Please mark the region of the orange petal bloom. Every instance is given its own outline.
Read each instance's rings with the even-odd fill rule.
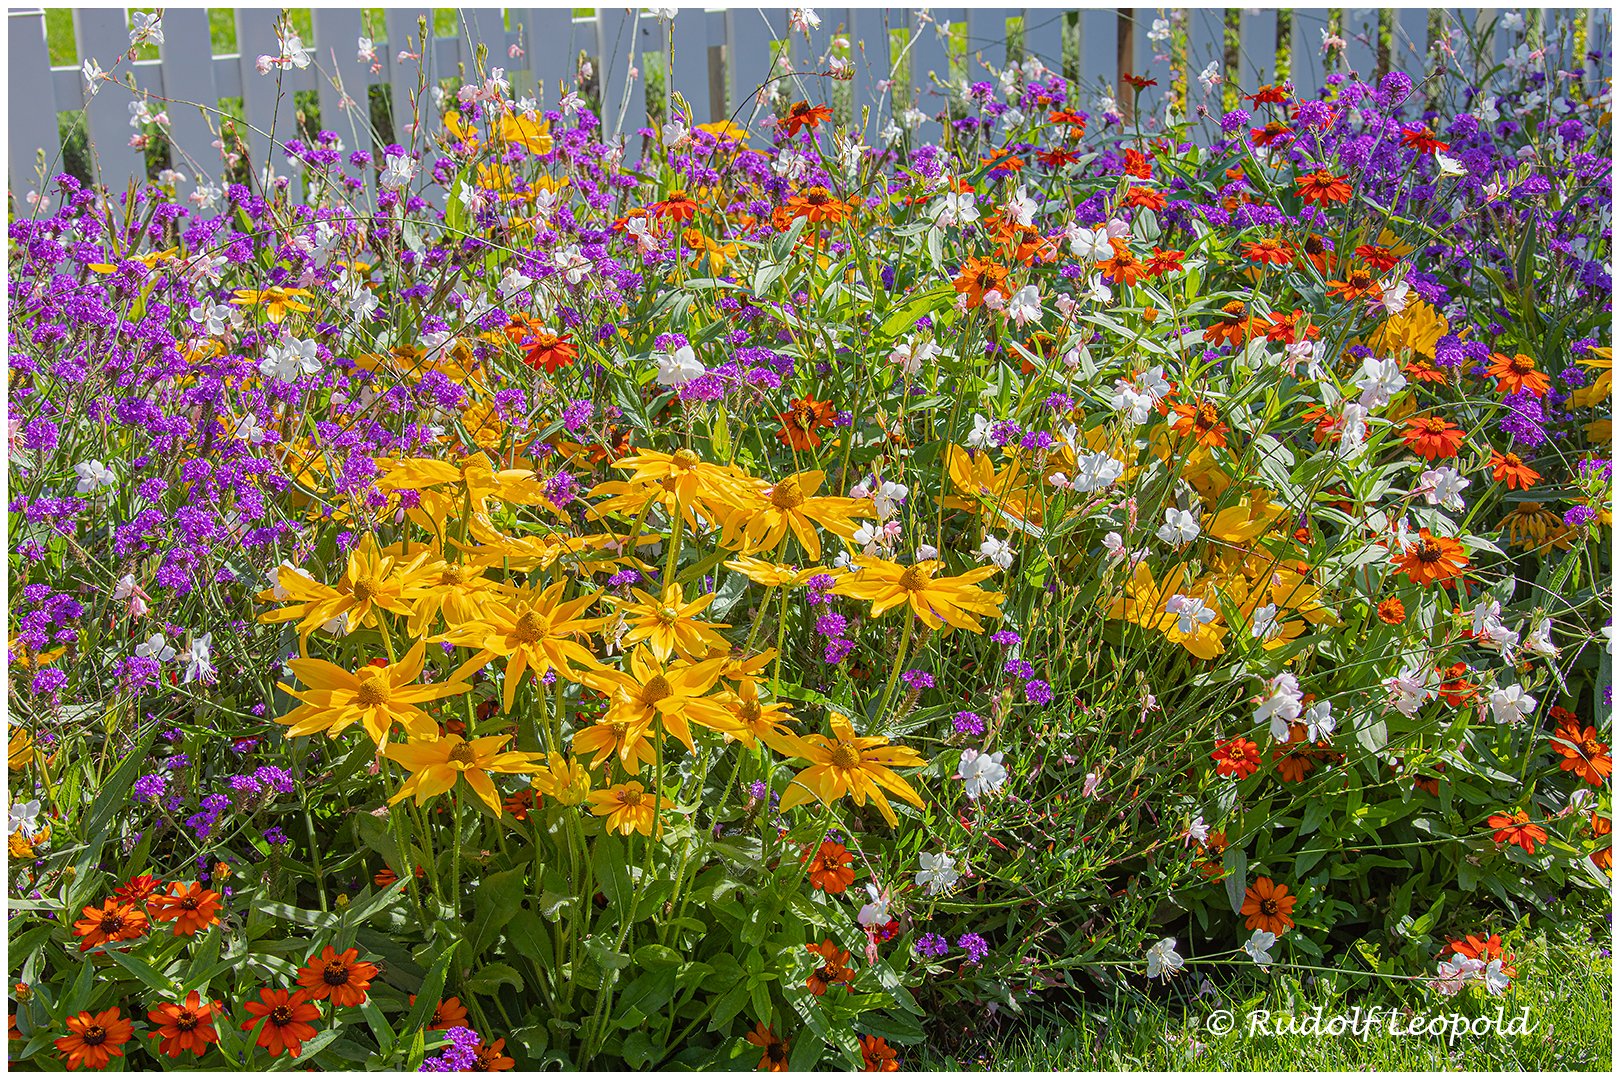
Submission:
[[[1469,565],[1465,549],[1458,540],[1448,537],[1435,537],[1425,528],[1420,530],[1418,540],[1393,557],[1398,570],[1407,574],[1412,583],[1423,585],[1434,583],[1446,585],[1459,576]]]
[[[853,982],[855,975],[854,969],[848,966],[849,952],[838,948],[836,943],[829,938],[818,944],[807,945],[808,951],[822,961],[807,979],[806,984],[815,996],[823,996],[831,986],[841,984],[848,985]]]
[[[1245,927],[1251,930],[1260,929],[1280,936],[1295,925],[1291,915],[1298,898],[1289,894],[1286,885],[1275,884],[1269,877],[1260,877],[1245,890],[1245,898],[1239,913],[1246,917]]]
[[[853,857],[843,845],[830,841],[824,841],[816,852],[807,855],[808,875],[812,887],[829,894],[842,894],[854,882]]]
[[[1256,330],[1256,321],[1248,314],[1246,305],[1242,301],[1232,300],[1223,305],[1221,319],[1204,330],[1203,339],[1215,346],[1226,342],[1237,348],[1244,346]]]
[[[159,921],[176,923],[173,931],[176,936],[192,936],[219,921],[218,914],[221,904],[221,894],[203,888],[195,882],[188,885],[172,884],[169,893],[154,896],[148,904],[153,916]]]
[[[977,257],[970,257],[963,265],[953,284],[957,292],[965,294],[970,308],[982,305],[985,293],[997,291],[1005,298],[1010,296],[1008,281],[1008,269],[992,261]]]
[[[148,1012],[148,1019],[154,1028],[148,1037],[160,1039],[158,1051],[175,1059],[189,1050],[199,1057],[206,1053],[209,1046],[219,1040],[215,1026],[215,1014],[223,1009],[220,1002],[202,1003],[198,991],[192,991],[182,1003],[162,1003]]]
[[[449,1030],[449,1028],[471,1026],[467,1023],[468,1013],[457,997],[450,997],[437,1003],[426,1030]],[[415,995],[409,995],[409,1002],[414,1007],[417,999]]]
[[[831,108],[826,105],[811,106],[808,101],[799,101],[791,106],[786,116],[779,122],[792,136],[807,127],[813,130],[823,121],[831,117]]]
[[[1541,827],[1531,823],[1528,814],[1521,809],[1510,813],[1492,814],[1487,820],[1487,825],[1496,831],[1492,838],[1499,844],[1515,844],[1523,848],[1527,854],[1533,855],[1536,843],[1546,843],[1549,835]]]
[[[762,1050],[762,1056],[756,1068],[759,1071],[768,1071],[779,1072],[788,1071],[789,1044],[774,1033],[774,1030],[762,1022],[756,1022],[755,1029],[744,1037],[746,1041]]]
[[[1117,284],[1129,287],[1133,286],[1147,274],[1147,268],[1135,257],[1124,240],[1113,238],[1109,240],[1113,251],[1112,258],[1097,263],[1097,270]]]
[[[1259,748],[1257,744],[1241,737],[1237,737],[1218,745],[1210,757],[1217,762],[1217,773],[1222,776],[1232,776],[1239,780],[1244,779],[1258,770],[1260,762]]]
[[[1511,490],[1529,488],[1542,478],[1540,473],[1526,464],[1518,454],[1493,451],[1490,462],[1493,478],[1499,482],[1503,483]]]
[[[1228,428],[1224,423],[1216,406],[1207,401],[1201,400],[1195,403],[1179,403],[1174,406],[1177,418],[1172,425],[1172,430],[1180,436],[1192,435],[1200,446],[1212,446],[1225,447]]]
[[[306,998],[312,1001],[330,998],[335,1006],[357,1006],[365,1000],[369,983],[379,972],[375,965],[358,959],[358,949],[350,948],[337,955],[331,946],[327,946],[319,956],[312,956],[298,972],[298,982]]]
[[[504,1037],[489,1043],[481,1043],[476,1049],[476,1060],[471,1067],[472,1071],[502,1071],[514,1069],[515,1060],[504,1054]]]
[[[129,905],[141,905],[150,897],[164,888],[164,883],[158,878],[152,875],[142,874],[133,877],[113,893],[116,898]]]
[[[1298,193],[1302,201],[1319,205],[1348,202],[1351,192],[1347,177],[1336,177],[1326,170],[1319,170],[1306,176],[1296,177],[1295,181]]]
[[[285,1051],[295,1058],[301,1054],[303,1044],[315,1036],[316,1030],[311,1022],[321,1018],[318,1007],[306,999],[304,993],[266,987],[260,990],[261,1001],[246,1000],[243,1005],[251,1018],[240,1025],[244,1031],[262,1024],[255,1044],[268,1050],[271,1057],[276,1057]]]
[[[1491,354],[1492,362],[1486,374],[1498,380],[1498,390],[1503,396],[1527,392],[1538,398],[1544,396],[1550,388],[1550,380],[1546,374],[1538,370],[1535,359],[1523,353],[1519,353],[1510,358],[1502,354]]]
[[[147,915],[136,906],[109,898],[100,907],[88,906],[83,909],[84,917],[74,924],[74,934],[85,938],[80,947],[82,952],[100,945],[120,942],[140,937],[148,931],[149,923]]]
[[[776,416],[784,426],[777,436],[782,443],[796,450],[817,449],[822,443],[819,429],[833,426],[837,412],[830,401],[820,401],[809,395],[790,401],[790,409]]]
[[[860,1045],[863,1061],[863,1071],[899,1071],[898,1053],[893,1047],[889,1046],[883,1037],[866,1035],[860,1037]]]
[[[1612,772],[1612,759],[1609,746],[1600,741],[1596,727],[1574,725],[1561,726],[1555,733],[1551,745],[1552,749],[1564,758],[1559,763],[1561,770],[1572,772],[1582,780],[1596,787],[1602,787]]]
[[[1431,415],[1407,420],[1407,429],[1402,436],[1409,449],[1429,461],[1441,460],[1456,457],[1466,439],[1466,432],[1442,417]]]
[[[67,1066],[71,1071],[83,1067],[100,1070],[107,1066],[111,1058],[124,1056],[123,1045],[133,1037],[132,1021],[121,1017],[119,1008],[112,1008],[96,1014],[82,1012],[64,1021],[69,1033],[55,1040],[55,1047],[66,1056]]]
[[[1266,238],[1244,244],[1243,253],[1246,259],[1259,263],[1281,266],[1288,266],[1295,257],[1293,249],[1283,240],[1276,238]]]

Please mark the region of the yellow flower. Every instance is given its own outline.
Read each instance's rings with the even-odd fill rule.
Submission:
[[[1570,548],[1573,542],[1570,532],[1560,517],[1537,502],[1520,502],[1502,518],[1497,527],[1506,531],[1508,541],[1527,550],[1540,550],[1548,547],[1563,550]]]
[[[582,674],[578,681],[611,696],[612,701],[604,721],[627,724],[627,739],[650,728],[660,718],[666,730],[692,750],[694,746],[689,721],[723,731],[733,726],[729,713],[715,701],[702,696],[713,687],[729,657],[721,657],[694,664],[677,661],[668,665],[658,662],[645,647],[638,647],[629,657],[626,671],[603,669]],[[621,750],[621,759],[628,761],[629,745]]]
[[[1224,651],[1223,639],[1228,630],[1219,616],[1212,579],[1206,578],[1193,585],[1186,584],[1185,572],[1180,568],[1161,585],[1155,582],[1151,571],[1145,563],[1137,563],[1122,594],[1112,599],[1107,614],[1107,618],[1125,620],[1160,632],[1173,643],[1180,644],[1199,659],[1213,659]],[[1166,610],[1168,602],[1177,594],[1197,599],[1217,614],[1210,622],[1192,621],[1192,632],[1183,632],[1179,615]]]
[[[284,320],[288,311],[308,312],[311,308],[295,298],[311,295],[308,289],[275,286],[265,290],[235,289],[231,303],[241,306],[265,306],[270,323],[279,323]]]
[[[550,797],[565,806],[577,806],[589,796],[590,776],[585,766],[576,759],[571,759],[555,751],[547,753],[545,766],[536,770],[531,780],[532,785],[538,794]]]
[[[925,560],[906,567],[876,557],[858,556],[852,560],[853,571],[839,579],[828,591],[834,594],[872,601],[871,616],[876,617],[897,606],[905,605],[932,630],[947,624],[983,634],[984,628],[975,616],[999,617],[1004,594],[984,591],[978,584],[998,571],[994,565],[976,568],[956,577],[934,577],[943,564],[937,560]]]
[[[289,726],[289,736],[303,736],[323,731],[333,738],[358,721],[378,745],[384,743],[394,723],[403,724],[411,738],[434,738],[439,730],[436,723],[416,705],[465,692],[469,685],[455,680],[429,684],[414,683],[424,667],[425,643],[418,640],[399,663],[385,666],[367,665],[353,673],[327,661],[310,658],[294,659],[287,664],[308,689],[300,692],[280,683],[280,688],[304,703],[276,721]]]
[[[31,837],[25,835],[21,827],[10,835],[8,847],[11,857],[17,859],[31,859],[35,857],[37,849],[47,844],[51,836],[51,829],[47,826],[41,828]]]
[[[625,719],[607,716],[599,718],[589,726],[575,730],[570,748],[576,757],[592,756],[591,768],[598,767],[617,753],[625,771],[632,774],[639,773],[642,766],[656,762],[656,751],[650,739],[650,727]]]
[[[20,771],[32,763],[34,755],[34,744],[26,728],[19,726],[10,735],[8,747],[8,770],[13,771]]]
[[[1598,375],[1592,383],[1575,391],[1570,395],[1569,404],[1576,408],[1597,406],[1609,402],[1612,389],[1612,347],[1593,348],[1577,361],[1580,365],[1597,371]]]
[[[870,501],[816,495],[825,479],[824,472],[811,470],[790,476],[771,486],[755,485],[735,503],[727,517],[720,542],[722,546],[734,546],[741,535],[741,550],[745,554],[777,548],[790,530],[812,560],[820,560],[821,547],[816,524],[845,539],[852,537],[858,528],[854,516],[876,517]]]
[[[480,609],[476,620],[454,628],[442,640],[480,651],[481,658],[506,657],[503,694],[503,711],[510,712],[525,672],[532,669],[537,677],[554,670],[571,679],[578,677],[569,662],[589,668],[600,666],[593,654],[574,639],[585,638],[602,627],[606,620],[578,618],[601,594],[593,592],[564,603],[560,599],[569,581],[559,580],[540,591],[528,584],[506,595],[489,593],[472,601]]]
[[[606,481],[593,488],[592,497],[610,496],[593,506],[593,515],[599,518],[618,511],[633,518],[639,515],[649,499],[656,499],[669,514],[679,513],[694,530],[698,529],[697,511],[711,521],[723,520],[746,496],[752,481],[736,468],[704,462],[695,451],[683,449],[671,454],[642,449],[613,463],[613,467],[632,471],[628,481]]]
[[[454,626],[473,621],[479,616],[481,598],[493,594],[510,593],[511,586],[485,577],[483,567],[440,559],[424,564],[415,584],[406,590],[405,599],[412,603],[414,609],[407,629],[412,636],[421,637],[442,611],[447,624]]]
[[[920,755],[908,748],[889,744],[887,740],[879,737],[856,737],[847,718],[837,714],[831,714],[832,739],[818,734],[799,739],[796,755],[813,763],[795,777],[781,797],[780,808],[784,811],[817,798],[827,806],[848,793],[856,806],[863,806],[869,798],[891,826],[897,825],[897,817],[884,793],[884,789],[920,808],[924,804],[914,789],[890,767],[917,767],[924,763]]]
[[[407,562],[405,557],[380,552],[374,535],[368,533],[349,554],[344,573],[330,591],[318,583],[300,582],[298,571],[284,568],[277,579],[281,587],[295,602],[285,607],[260,615],[260,622],[275,623],[297,620],[300,637],[306,639],[311,631],[342,616],[348,631],[377,624],[379,609],[403,615],[411,614],[412,605],[404,594],[419,583],[428,552],[422,551]],[[272,590],[260,595],[260,599],[279,599]]]
[[[735,694],[728,693],[720,696],[719,700],[733,718],[734,727],[726,729],[726,734],[732,735],[750,747],[760,740],[777,753],[793,756],[798,753],[798,738],[788,725],[794,719],[787,706],[781,702],[764,703],[759,700],[757,684],[751,679],[743,682]]]
[[[469,742],[454,734],[430,741],[389,744],[384,750],[384,756],[403,765],[411,774],[389,801],[390,806],[413,794],[418,807],[431,797],[450,791],[462,776],[477,795],[498,818],[502,813],[500,797],[488,773],[533,773],[542,766],[537,755],[520,752],[500,752],[500,748],[510,740],[510,735],[482,737]]]
[[[1412,297],[1401,312],[1388,319],[1370,339],[1369,344],[1380,356],[1393,354],[1401,348],[1433,359],[1438,340],[1449,332],[1449,324],[1443,315],[1422,299]]]
[[[949,445],[946,450],[948,476],[959,495],[941,497],[941,504],[947,509],[960,509],[979,513],[989,521],[1004,520],[1013,527],[1028,532],[1032,526],[1038,528],[1043,516],[1038,493],[1031,491],[1019,460],[1010,461],[998,474],[986,450],[973,454],[956,445]]]
[[[730,624],[710,624],[697,618],[715,599],[716,594],[708,593],[689,602],[684,601],[682,589],[678,582],[671,582],[657,599],[639,589],[631,589],[637,603],[618,600],[620,617],[624,618],[629,628],[621,640],[626,649],[644,641],[659,661],[667,661],[672,652],[687,660],[704,659],[716,652],[728,652],[728,642],[715,630]]]
[[[742,574],[755,583],[769,587],[797,586],[805,583],[812,577],[825,571],[817,566],[802,568],[778,564],[754,557],[742,556],[726,562],[725,566]]]
[[[591,793],[592,814],[607,818],[606,827],[609,832],[617,832],[627,836],[634,832],[651,837],[655,823],[654,800],[639,781],[626,781],[607,790]]]

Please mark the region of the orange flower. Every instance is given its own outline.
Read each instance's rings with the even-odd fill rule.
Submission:
[[[1502,354],[1491,354],[1492,363],[1486,374],[1498,380],[1498,391],[1505,396],[1526,391],[1539,398],[1545,395],[1550,387],[1550,381],[1545,373],[1538,370],[1535,359],[1521,352],[1510,358]]]
[[[182,1003],[162,1003],[148,1012],[148,1020],[157,1029],[149,1033],[149,1037],[160,1039],[159,1052],[176,1059],[189,1050],[199,1057],[206,1053],[209,1045],[218,1041],[218,1034],[215,1028],[214,1014],[222,1009],[221,1002],[202,1003],[198,991],[192,991]]]
[[[221,897],[218,893],[201,888],[199,882],[185,885],[171,884],[169,893],[154,896],[148,904],[153,917],[164,922],[174,921],[174,936],[193,936],[202,930],[218,922]]]
[[[805,217],[813,224],[827,223],[838,224],[851,215],[853,209],[848,203],[836,198],[825,187],[815,186],[792,196],[783,207],[779,208],[783,213],[780,222],[773,217],[773,224],[784,229],[794,218]]]
[[[796,134],[805,127],[814,130],[823,121],[831,117],[831,108],[826,104],[813,106],[807,101],[799,101],[791,106],[787,114],[781,121],[782,126],[786,128],[790,136]]]
[[[121,942],[140,937],[148,931],[149,923],[146,913],[134,906],[109,897],[100,907],[88,906],[83,909],[83,918],[74,924],[74,934],[86,938],[80,947],[82,952],[100,945]]]
[[[1471,682],[1467,679],[1470,669],[1466,663],[1458,661],[1439,673],[1443,679],[1438,689],[1449,707],[1461,708],[1471,704],[1477,696],[1477,684]]]
[[[1079,160],[1079,155],[1070,150],[1060,147],[1049,150],[1038,151],[1036,155],[1037,161],[1043,166],[1050,169],[1055,169]]]
[[[1306,203],[1324,204],[1348,202],[1351,192],[1347,177],[1336,177],[1326,170],[1319,170],[1304,177],[1296,177],[1295,181],[1299,197]]]
[[[1466,438],[1466,433],[1460,428],[1439,416],[1431,415],[1423,417],[1416,417],[1407,421],[1407,428],[1402,437],[1409,449],[1429,461],[1441,460],[1456,457]]]
[[[1179,435],[1194,435],[1197,445],[1225,447],[1228,428],[1224,423],[1216,406],[1207,401],[1201,399],[1195,403],[1179,403],[1174,406],[1177,418],[1172,425],[1172,430]]]
[[[860,1039],[860,1047],[863,1060],[863,1071],[899,1071],[898,1053],[894,1048],[889,1046],[884,1038],[879,1036],[863,1035]]]
[[[1184,268],[1182,260],[1186,253],[1182,250],[1166,250],[1155,246],[1146,266],[1146,271],[1149,277],[1157,277],[1172,273],[1181,272]]]
[[[1097,263],[1098,271],[1107,276],[1114,282],[1129,287],[1134,286],[1146,273],[1146,267],[1137,259],[1123,240],[1111,237],[1110,242],[1113,252],[1112,258]]]
[[[1391,597],[1380,602],[1377,607],[1377,614],[1380,620],[1388,625],[1398,625],[1403,622],[1406,616],[1406,612],[1403,602],[1398,598]]]
[[[114,896],[127,904],[139,905],[145,902],[149,897],[163,889],[163,882],[155,876],[144,874],[132,877],[115,891]]]
[[[1490,463],[1494,479],[1505,484],[1510,490],[1519,489],[1528,489],[1541,479],[1541,474],[1526,464],[1518,454],[1493,451]]]
[[[1127,73],[1121,75],[1121,80],[1138,90],[1144,89],[1158,85],[1157,80],[1153,78],[1137,76],[1137,75]]]
[[[853,858],[843,845],[830,841],[824,841],[816,852],[806,855],[809,879],[812,887],[829,894],[842,894],[853,882],[856,874],[852,868]]]
[[[1418,354],[1402,366],[1409,382],[1443,384],[1449,381],[1448,373],[1437,367],[1432,360]]]
[[[682,189],[677,188],[669,191],[663,201],[651,205],[648,209],[652,215],[669,218],[681,223],[693,220],[698,209],[697,203]]]
[[[251,1017],[240,1025],[243,1031],[262,1024],[255,1044],[267,1049],[271,1057],[277,1057],[284,1051],[296,1058],[301,1054],[303,1043],[314,1037],[316,1030],[311,1022],[321,1018],[318,1007],[306,999],[303,992],[292,993],[286,990],[266,987],[260,990],[261,1001],[246,1000],[242,1005]]]
[[[1259,769],[1260,756],[1257,744],[1241,737],[1236,737],[1224,743],[1219,743],[1210,757],[1217,762],[1217,774],[1224,776],[1232,776],[1239,780],[1245,779]]]
[[[1291,915],[1298,898],[1289,894],[1286,885],[1275,884],[1269,877],[1259,877],[1245,891],[1245,898],[1239,913],[1246,917],[1245,928],[1252,930],[1261,930],[1281,936],[1295,925]]]
[[[1381,296],[1381,289],[1369,271],[1361,268],[1355,268],[1349,272],[1343,280],[1328,280],[1328,296],[1340,298],[1347,301],[1352,301],[1369,294],[1375,298]]]
[[[1298,308],[1291,313],[1279,313],[1272,316],[1264,331],[1268,340],[1285,344],[1292,344],[1300,340],[1314,340],[1320,335],[1320,328],[1311,322],[1308,315]]]
[[[789,1044],[776,1035],[773,1029],[762,1022],[756,1022],[755,1029],[744,1037],[746,1041],[762,1050],[762,1056],[756,1067],[757,1071],[768,1071],[779,1072],[788,1071]]]
[[[553,374],[574,364],[577,358],[577,347],[567,336],[554,333],[548,330],[537,330],[525,344],[524,363],[536,370],[544,369],[547,374]]]
[[[471,1026],[467,1023],[468,1013],[457,997],[451,997],[440,1001],[436,1004],[426,1030],[449,1030],[449,1028]],[[416,1005],[417,995],[409,995],[409,1002],[412,1007]]]
[[[1402,131],[1402,142],[1403,146],[1415,148],[1421,153],[1437,153],[1450,149],[1450,144],[1437,138],[1434,132],[1426,125],[1420,125],[1414,129]]]
[[[112,1057],[124,1057],[123,1044],[133,1037],[132,1021],[122,1018],[118,1008],[112,1008],[99,1013],[80,1012],[77,1016],[66,1018],[65,1023],[69,1033],[55,1040],[56,1049],[65,1054],[67,1067],[71,1070],[86,1066],[92,1069],[104,1069]]]
[[[1147,209],[1157,212],[1163,210],[1167,204],[1167,197],[1161,192],[1150,187],[1138,185],[1129,188],[1125,194],[1124,206]]]
[[[1499,844],[1518,844],[1529,854],[1533,855],[1536,843],[1547,843],[1548,835],[1543,828],[1531,823],[1528,814],[1521,809],[1510,814],[1506,812],[1492,815],[1487,819],[1487,825],[1496,831],[1492,838]]]
[[[1232,300],[1223,305],[1221,319],[1204,330],[1203,339],[1213,344],[1218,345],[1224,342],[1239,348],[1245,345],[1256,329],[1255,320],[1248,315],[1246,306],[1242,301]]]
[[[385,867],[374,874],[374,883],[380,888],[386,888],[395,883],[398,879],[396,874],[389,868]]]
[[[1595,727],[1589,726],[1569,725],[1556,730],[1551,745],[1552,749],[1564,758],[1559,764],[1561,770],[1572,772],[1582,780],[1596,787],[1601,787],[1612,772],[1612,759],[1609,746],[1600,741]]]
[[[298,973],[298,982],[305,997],[312,1001],[330,998],[335,1006],[356,1006],[365,1001],[370,980],[379,973],[375,964],[358,960],[358,949],[348,948],[341,954],[336,954],[331,946],[326,946],[319,956],[311,956]]]
[[[806,984],[815,996],[823,996],[831,986],[841,984],[848,985],[853,982],[855,972],[848,964],[849,954],[848,950],[839,950],[835,942],[826,938],[822,943],[808,945],[807,949],[811,954],[820,958],[822,962],[808,977]]]
[[[1250,128],[1251,141],[1255,146],[1268,147],[1280,140],[1292,137],[1292,130],[1287,124],[1280,121],[1273,120],[1269,122],[1262,128]]]
[[[1266,104],[1286,104],[1288,100],[1287,91],[1280,85],[1268,84],[1260,87],[1256,93],[1243,95],[1243,99],[1248,101],[1255,105]]]
[[[972,308],[982,305],[985,293],[992,291],[998,292],[1005,298],[1009,296],[1008,269],[992,261],[977,257],[970,257],[963,265],[953,284],[957,292],[966,294],[968,306]]]
[[[1469,567],[1465,549],[1458,540],[1448,537],[1434,537],[1426,527],[1419,531],[1419,539],[1393,558],[1398,569],[1406,574],[1414,584],[1425,585],[1433,583],[1448,584]]]
[[[1245,244],[1243,251],[1245,258],[1258,263],[1285,266],[1289,265],[1295,257],[1293,249],[1284,241],[1278,238],[1265,238]]]
[[[1601,871],[1612,871],[1612,841],[1611,845],[1602,847],[1591,853],[1589,857],[1594,867]],[[1612,835],[1612,824],[1610,819],[1601,816],[1594,811],[1590,816],[1590,822],[1595,838]]]
[[[471,1067],[471,1071],[502,1071],[514,1069],[515,1060],[504,1054],[504,1037],[489,1043],[481,1043],[475,1050],[476,1060]]]
[[[822,439],[818,433],[818,429],[832,426],[837,415],[830,401],[820,401],[811,396],[807,395],[790,401],[790,410],[776,415],[784,426],[778,433],[779,441],[795,450],[806,450],[820,447]]]

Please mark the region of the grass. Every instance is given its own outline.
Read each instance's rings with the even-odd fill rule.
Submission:
[[[1612,1060],[1611,960],[1593,944],[1537,944],[1517,950],[1521,977],[1503,999],[1488,999],[1475,988],[1452,1000],[1416,985],[1348,988],[1345,978],[1311,979],[1304,985],[1288,974],[1248,974],[1217,991],[1209,984],[1201,995],[1196,974],[1184,974],[1175,987],[1181,998],[1166,1002],[1140,997],[1086,1005],[1060,1018],[1049,1008],[1038,1021],[1006,1030],[996,1045],[967,1047],[955,1056],[922,1053],[914,1067],[947,1070],[967,1068],[1007,1071],[1116,1070],[1348,1071],[1353,1070],[1610,1071]],[[1470,1018],[1495,1016],[1499,1006],[1508,1020],[1529,1009],[1526,1035],[1462,1034],[1448,1044],[1448,1035],[1393,1036],[1376,1027],[1362,1039],[1350,1034],[1248,1034],[1244,1017],[1268,1010],[1273,1030],[1288,1023],[1284,1014],[1304,1020],[1321,1008],[1322,1023],[1357,1008],[1395,1010],[1407,1026],[1418,1013],[1429,1018],[1454,1012]],[[1223,1035],[1209,1031],[1209,1020],[1221,1009],[1235,1017],[1234,1030]]]

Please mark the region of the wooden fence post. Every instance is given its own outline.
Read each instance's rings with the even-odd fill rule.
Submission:
[[[8,153],[12,193],[16,200],[17,215],[31,218],[33,211],[24,201],[27,190],[37,190],[42,197],[50,195],[49,183],[61,170],[62,147],[42,9],[12,10],[8,15],[8,86],[11,102],[29,101],[28,109],[11,108]],[[39,162],[43,158],[42,176]]]

